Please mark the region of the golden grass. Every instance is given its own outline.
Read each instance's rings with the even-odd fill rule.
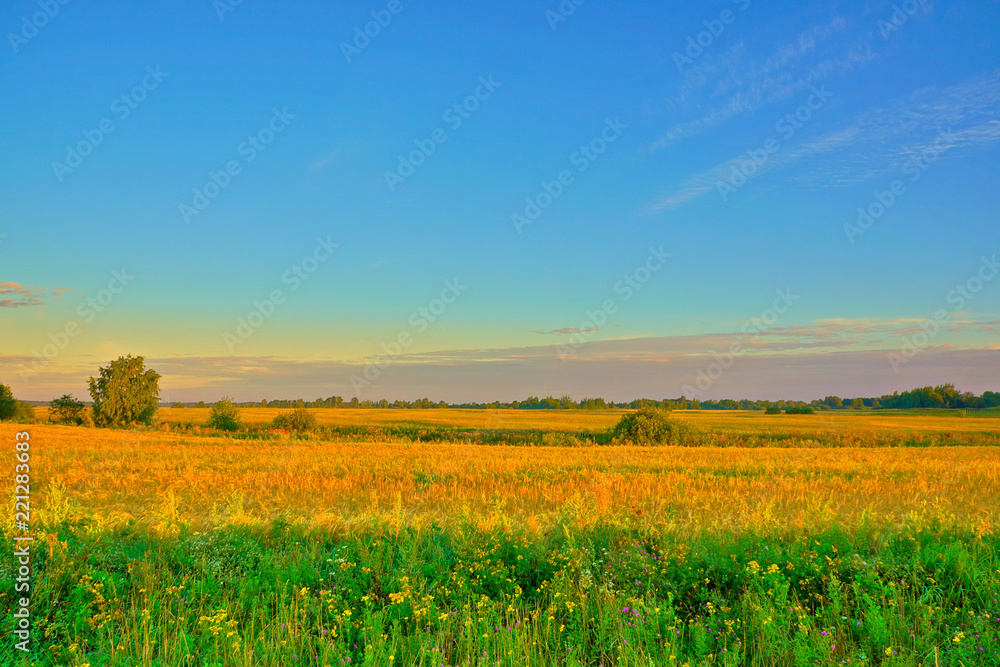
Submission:
[[[159,531],[175,531],[181,522],[201,531],[229,523],[267,523],[280,516],[321,529],[349,530],[377,523],[424,526],[438,524],[520,525],[539,532],[561,523],[578,528],[597,522],[633,523],[680,535],[755,529],[783,533],[839,526],[851,530],[865,523],[897,529],[931,523],[983,532],[996,525],[1000,506],[1000,449],[986,447],[785,449],[585,447],[510,448],[469,445],[272,441],[242,441],[166,433],[107,430],[46,425],[0,425],[0,439],[12,443],[14,431],[27,428],[31,433],[34,506],[45,522],[64,518],[92,518],[105,525],[131,520]],[[337,416],[371,412],[330,410]],[[769,423],[763,418],[749,417],[755,423]]]
[[[785,433],[803,437],[819,434],[863,433],[974,434],[991,437],[1000,445],[1000,417],[952,416],[844,411],[822,412],[812,415],[766,415],[758,411],[674,411],[673,415],[702,430],[743,435]],[[372,426],[417,425],[429,427],[451,426],[476,429],[534,429],[564,431],[596,431],[612,427],[626,411],[619,410],[487,410],[441,409],[418,410],[400,409],[321,409],[310,409],[320,424],[343,426]],[[157,421],[170,424],[184,423],[205,424],[210,412],[210,408],[160,408],[157,413]],[[242,420],[252,424],[264,424],[290,409],[267,408],[241,408]],[[43,421],[48,418],[47,408],[36,408],[36,416]]]

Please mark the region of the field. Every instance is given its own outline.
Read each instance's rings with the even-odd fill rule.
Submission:
[[[994,530],[1000,514],[1000,419],[846,413],[799,416],[684,412],[706,447],[587,446],[590,436],[616,423],[618,411],[316,410],[324,427],[304,437],[264,429],[253,440],[211,432],[203,426],[207,409],[161,409],[159,426],[143,430],[112,430],[50,425],[0,425],[0,439],[12,446],[18,429],[31,432],[35,635],[43,650],[22,664],[82,666],[273,665],[1000,665],[1000,562]],[[541,447],[479,444],[496,432],[542,432]],[[0,563],[0,607],[12,609],[15,562],[7,549]],[[247,409],[245,420],[264,425],[277,410]],[[0,665],[23,663],[5,641]],[[14,528],[9,518],[3,527],[8,545]]]

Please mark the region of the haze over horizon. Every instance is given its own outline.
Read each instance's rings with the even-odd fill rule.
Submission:
[[[24,400],[47,400],[67,392],[86,399],[86,379],[118,355],[137,354],[162,375],[163,401],[325,397],[491,401],[534,396],[774,399],[874,396],[945,382],[976,393],[1000,388],[1000,285],[997,170],[1000,140],[1000,6],[965,2],[808,2],[793,9],[740,0],[679,7],[563,2],[446,5],[393,0],[281,7],[252,1],[208,0],[165,6],[117,7],[68,2],[40,21],[44,3],[17,0],[2,8],[5,118],[0,141],[0,376]]]

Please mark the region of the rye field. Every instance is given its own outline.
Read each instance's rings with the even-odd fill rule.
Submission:
[[[17,431],[31,432],[34,639],[40,650],[26,658],[4,642],[0,665],[147,666],[369,665],[373,666],[658,665],[1000,665],[1000,560],[996,533],[1000,512],[1000,418],[852,413],[768,416],[741,412],[680,412],[671,417],[691,426],[685,446],[642,447],[607,438],[623,411],[314,410],[319,425],[304,433],[269,427],[278,410],[243,409],[247,429],[230,434],[207,428],[208,409],[161,409],[154,427],[118,430],[44,424],[0,424],[0,440],[13,444]],[[0,602],[10,634],[17,563],[8,549],[0,562]],[[15,534],[12,517],[4,521],[5,542]]]

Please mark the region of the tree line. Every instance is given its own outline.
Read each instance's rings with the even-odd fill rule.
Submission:
[[[959,409],[1000,407],[1000,392],[987,391],[980,395],[958,391],[952,383],[924,387],[877,397],[859,397],[850,399],[832,396],[812,401],[714,400],[700,401],[682,396],[676,399],[638,399],[627,402],[615,402],[600,398],[587,398],[577,401],[568,396],[539,398],[535,396],[507,402],[496,401],[487,403],[450,403],[423,398],[413,401],[363,400],[333,396],[312,401],[287,399],[237,403],[228,398],[213,404],[227,410],[243,407],[261,407],[303,410],[307,408],[385,409],[432,409],[455,408],[478,409],[565,410],[648,409],[663,410],[765,410],[772,414],[783,409],[786,413],[807,414],[814,410],[865,409]],[[128,355],[114,360],[106,367],[99,367],[98,376],[89,378],[88,385],[91,401],[89,405],[67,394],[50,402],[50,420],[83,425],[90,418],[96,426],[119,426],[137,423],[150,424],[160,404],[159,372],[145,368],[144,357]],[[33,421],[34,411],[31,405],[15,398],[9,386],[0,383],[0,420]],[[186,404],[174,402],[173,407],[210,407],[204,402]]]

